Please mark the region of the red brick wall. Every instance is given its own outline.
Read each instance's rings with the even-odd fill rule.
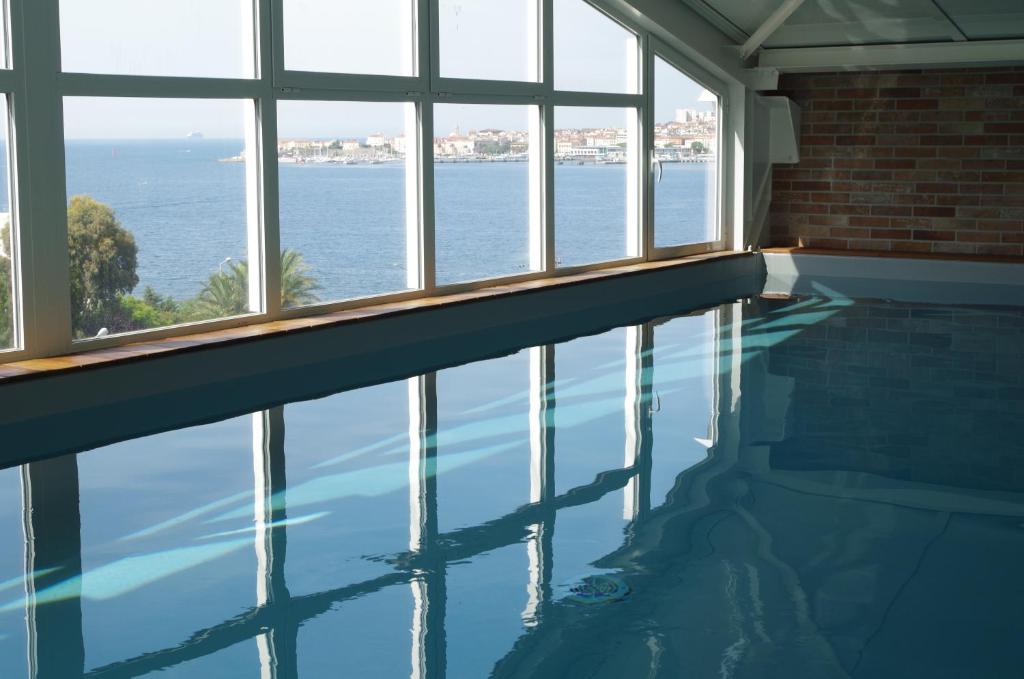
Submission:
[[[837,249],[1022,256],[1024,244],[1024,68],[785,75],[780,84],[781,93],[794,99],[802,108],[801,163],[775,167],[769,244]]]

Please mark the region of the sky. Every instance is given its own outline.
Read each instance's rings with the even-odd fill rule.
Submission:
[[[73,72],[176,76],[245,78],[253,74],[243,37],[250,29],[249,0],[61,0],[62,69]],[[411,75],[411,0],[284,0],[284,61],[288,69],[398,75]],[[440,68],[443,76],[508,80],[529,78],[527,25],[531,0],[439,0]],[[197,130],[209,138],[240,138],[251,108],[236,101],[206,100],[103,99],[78,97],[65,99],[65,125],[67,138],[179,138]],[[630,33],[580,0],[555,0],[555,86],[560,90],[627,92],[628,54],[635,44]],[[400,104],[280,103],[280,137],[362,137],[375,132],[398,135],[404,127]],[[442,137],[458,127],[463,130],[487,127],[525,129],[525,106],[443,106],[435,110],[435,134]],[[679,73],[660,70],[656,83],[656,120],[672,120],[675,108],[708,108],[696,102],[702,88]],[[558,127],[621,126],[622,111],[559,109]]]

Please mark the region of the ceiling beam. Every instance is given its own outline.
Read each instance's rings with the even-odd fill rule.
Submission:
[[[783,4],[779,6],[743,44],[740,51],[741,59],[745,60],[754,54],[769,37],[802,5],[805,0],[784,0]]]
[[[952,39],[956,41],[964,41],[969,40],[957,24],[936,0],[928,0],[927,4],[931,9],[935,18],[946,26]]]
[[[935,68],[980,65],[1024,65],[1024,40],[989,40],[954,42],[800,48],[766,49],[761,51],[758,60],[759,67],[777,69],[781,72],[822,72],[848,70],[871,70],[909,68]]]

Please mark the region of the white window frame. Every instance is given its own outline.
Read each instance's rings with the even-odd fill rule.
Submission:
[[[636,88],[633,94],[554,90],[553,0],[537,0],[537,22],[529,39],[535,53],[538,83],[441,77],[439,69],[438,0],[410,0],[415,10],[409,22],[413,76],[348,74],[289,70],[284,67],[283,0],[239,0],[253,9],[252,43],[255,71],[253,78],[172,77],[73,73],[60,72],[59,0],[8,0],[10,69],[0,69],[0,92],[9,95],[11,121],[11,213],[16,252],[16,349],[0,351],[0,362],[59,355],[402,300],[458,293],[496,285],[565,275],[722,249],[732,242],[725,202],[733,167],[732,148],[719,142],[719,241],[671,248],[653,247],[652,151],[653,147],[653,53],[658,55],[721,97],[720,140],[728,140],[728,88],[604,0],[584,0],[637,37]],[[247,134],[250,164],[248,173],[250,292],[251,314],[73,342],[70,309],[63,106],[65,96],[125,97],[250,100],[256,112]],[[282,310],[280,302],[280,237],[277,144],[277,102],[294,100],[406,102],[415,107],[416,151],[407,161],[408,256],[410,281],[417,289]],[[433,114],[434,103],[531,105],[530,218],[530,272],[438,286],[435,259]],[[637,113],[638,156],[628,195],[635,206],[635,234],[626,257],[579,266],[555,267],[554,163],[554,107],[633,108]]]
[[[719,155],[716,171],[716,209],[715,214],[717,239],[713,241],[672,245],[658,247],[655,240],[656,222],[654,208],[655,194],[653,172],[654,138],[650,137],[648,149],[650,155],[649,166],[652,170],[649,180],[651,189],[648,194],[648,211],[645,226],[649,231],[647,256],[651,261],[711,252],[726,249],[726,244],[732,242],[730,224],[726,217],[726,192],[729,173],[725,170],[732,167],[732,153],[724,144],[728,137],[725,132],[730,108],[729,87],[724,83],[688,59],[659,39],[651,37],[651,46],[647,53],[649,80],[646,84],[647,109],[649,129],[653,130],[656,122],[654,118],[656,89],[653,60],[657,57],[718,97],[717,126],[717,146]]]

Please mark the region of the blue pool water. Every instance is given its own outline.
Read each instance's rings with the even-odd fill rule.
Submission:
[[[754,298],[680,315],[674,314],[432,372],[0,470],[0,677],[693,677],[1015,677],[1024,663],[1021,566],[1024,548],[1024,310],[808,298]]]

